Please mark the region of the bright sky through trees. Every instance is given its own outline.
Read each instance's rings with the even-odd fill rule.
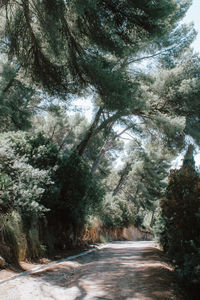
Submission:
[[[195,41],[194,41],[192,45],[194,48],[194,50],[200,53],[200,0],[193,0],[193,4],[192,5],[188,11],[185,18],[184,17],[183,22],[188,23],[193,22],[194,24],[195,29],[197,30],[198,34]],[[195,157],[196,164],[199,166],[200,164],[200,153],[198,153]],[[180,161],[179,159],[178,164],[182,163],[182,160]],[[182,159],[182,157],[180,158]]]
[[[193,22],[195,28],[198,33],[198,34],[195,40],[192,44],[193,49],[194,47],[195,52],[199,52],[200,54],[200,0],[193,0],[193,4],[191,6],[182,22],[185,23],[189,23]],[[75,109],[79,109],[80,113],[84,113],[84,114],[90,123],[91,122],[93,113],[91,112],[93,111],[91,103],[92,97],[90,97],[87,99],[84,98],[84,102],[82,99],[75,101],[73,109],[69,114],[74,114],[73,110]],[[181,154],[176,160],[174,163],[174,167],[177,168],[182,164],[182,160],[183,158]],[[197,166],[200,166],[200,153],[199,153],[195,155],[195,159]]]
[[[185,18],[184,18],[183,22],[189,23],[193,21],[196,31],[197,29],[198,35],[196,39],[193,43],[192,45],[196,51],[200,52],[200,0],[193,0],[193,4],[192,5],[188,11]]]

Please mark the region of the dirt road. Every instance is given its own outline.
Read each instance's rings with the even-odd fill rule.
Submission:
[[[115,300],[160,300],[181,299],[175,295],[173,288],[174,280],[172,271],[153,242],[113,242],[104,248],[78,258],[55,265],[51,266],[47,269],[27,276],[17,278],[5,283],[0,284],[0,300],[45,300],[49,299],[60,300],[96,300],[100,299]]]

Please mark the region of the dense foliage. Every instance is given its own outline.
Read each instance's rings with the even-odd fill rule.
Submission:
[[[10,63],[5,63],[1,57],[0,60],[0,114],[0,123],[1,125],[0,132],[11,130],[25,130],[31,127],[30,117],[35,113],[35,109],[39,102],[39,94],[29,85],[23,82],[18,76],[19,71],[19,67]]]
[[[96,180],[91,176],[89,165],[75,153],[69,156],[65,154],[60,155],[56,144],[55,144],[41,133],[32,136],[24,132],[10,132],[0,135],[0,185],[1,189],[0,194],[1,199],[0,206],[1,215],[10,215],[8,222],[15,211],[19,214],[19,218],[22,218],[21,234],[27,233],[27,244],[34,243],[34,237],[31,235],[36,235],[37,238],[35,242],[39,243],[39,225],[45,218],[54,232],[61,233],[72,225],[73,234],[77,235],[80,234],[87,217],[95,214],[100,206],[104,194],[104,190]],[[30,256],[40,255],[41,251],[32,250],[36,247],[32,244]],[[49,229],[44,227],[40,232],[46,236]],[[44,238],[43,244],[49,252],[48,241]],[[18,244],[14,238],[10,242],[14,248]],[[7,227],[8,229],[7,221],[2,226],[3,233]],[[13,236],[13,232],[9,232],[7,236]],[[30,253],[30,248],[26,250]],[[51,250],[54,247],[52,243]]]
[[[98,211],[104,191],[100,184],[92,177],[89,166],[83,159],[78,156],[76,152],[74,152],[68,157],[63,156],[62,161],[57,170],[55,174],[55,178],[57,189],[57,193],[56,197],[51,204],[47,203],[48,207],[50,207],[53,212],[57,213],[62,220],[64,217],[64,224],[68,222],[72,224],[76,230],[76,227],[81,228],[85,222],[85,218],[89,215],[91,215]]]
[[[155,222],[161,245],[175,263],[182,279],[187,279],[190,287],[199,284],[200,246],[199,234],[200,228],[200,180],[190,156],[191,147],[180,170],[171,171],[168,186],[166,180],[172,161],[187,148],[188,142],[197,147],[199,143],[200,123],[200,57],[189,48],[196,35],[193,26],[181,23],[192,1],[188,0],[94,0],[20,0],[16,1],[6,0],[0,3],[0,253],[9,261],[55,253],[59,250],[82,243],[83,232],[86,227],[98,227],[112,231],[133,225],[151,230]],[[89,101],[88,105],[83,112],[80,107]]]
[[[200,227],[200,218],[199,214],[200,210],[200,176],[195,170],[193,161],[185,159],[182,167],[178,170],[171,170],[169,178],[169,183],[166,192],[166,198],[161,200],[161,213],[160,218],[157,223],[157,229],[161,244],[176,265],[179,274],[182,280],[184,280],[184,285],[192,289],[199,287],[200,279],[200,241],[199,237]]]
[[[44,168],[40,168],[33,163],[29,161],[30,157],[28,151],[22,154],[20,144],[26,145],[27,147],[31,147],[29,138],[25,132],[10,133],[12,132],[0,135],[0,168],[1,200],[0,207],[2,212],[6,213],[15,209],[25,214],[38,214],[43,213],[47,210],[41,202],[43,194],[48,187],[54,183],[51,180],[50,172]],[[31,153],[34,160],[36,157],[35,153]]]
[[[67,93],[74,92],[92,85],[102,97],[102,102],[111,109],[126,108],[128,104],[137,90],[137,86],[132,82],[119,66],[119,59],[136,56],[141,50],[150,53],[156,49],[167,48],[171,54],[179,52],[183,44],[187,44],[193,34],[191,28],[177,28],[177,23],[184,15],[190,5],[190,1],[173,1],[173,0],[154,2],[148,0],[136,1],[99,1],[81,0],[65,1],[61,0],[21,1],[16,2],[8,1],[1,8],[3,13],[2,20],[3,34],[2,39],[13,57],[17,57],[19,64],[30,73],[35,82],[53,94],[61,95],[65,97]],[[173,49],[174,40],[179,35],[183,38],[181,45]],[[188,41],[183,37],[187,35]]]

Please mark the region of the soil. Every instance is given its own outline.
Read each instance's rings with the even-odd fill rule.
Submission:
[[[100,250],[94,251],[89,254],[82,256],[72,260],[65,261],[48,266],[43,270],[36,271],[31,274],[24,276],[19,276],[16,278],[0,284],[0,290],[1,300],[42,300],[46,299],[67,300],[95,300],[99,299],[116,300],[171,300],[182,300],[182,296],[177,291],[176,284],[176,280],[174,276],[173,269],[168,262],[160,249],[157,248],[154,242],[123,242],[110,243]]]
[[[95,245],[91,245],[83,247],[81,246],[77,248],[72,248],[63,250],[59,250],[56,255],[49,257],[44,257],[36,259],[23,261],[18,265],[10,263],[11,264],[7,264],[5,269],[0,269],[0,282],[3,280],[8,279],[19,274],[20,274],[25,271],[30,271],[48,264],[56,260],[75,255],[79,253],[95,247]]]

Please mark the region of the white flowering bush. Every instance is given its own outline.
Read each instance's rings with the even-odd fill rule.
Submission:
[[[41,169],[32,166],[28,159],[25,155],[22,156],[17,153],[16,148],[16,142],[19,140],[25,140],[25,134],[23,132],[19,132],[13,133],[0,134],[0,209],[3,213],[13,209],[23,212],[21,213],[32,214],[34,213],[41,214],[48,210],[41,204],[41,200],[45,191],[52,183],[50,175],[49,170]]]

